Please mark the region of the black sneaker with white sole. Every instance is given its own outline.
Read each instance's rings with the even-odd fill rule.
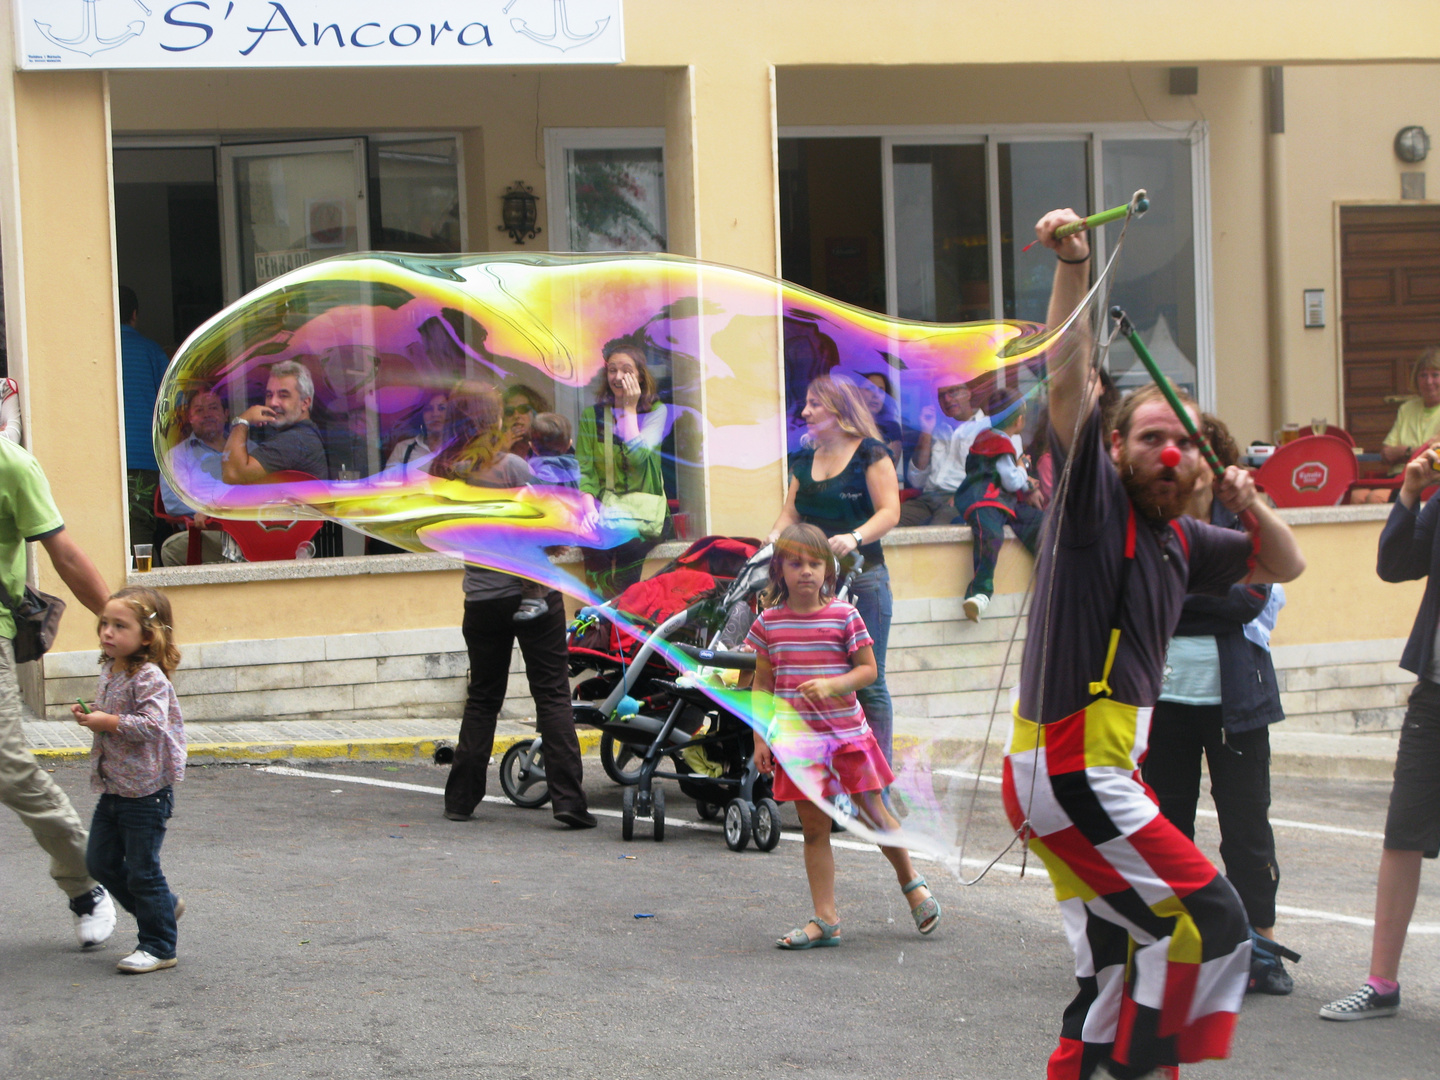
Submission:
[[[1391,1016],[1397,1014],[1400,1003],[1400,992],[1398,987],[1391,994],[1381,994],[1367,983],[1354,993],[1325,1005],[1318,1014],[1321,1018],[1334,1021],[1352,1021]]]

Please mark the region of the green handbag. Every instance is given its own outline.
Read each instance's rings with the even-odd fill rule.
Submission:
[[[647,491],[634,491],[622,493],[616,491],[614,460],[614,445],[611,408],[602,406],[603,440],[605,464],[605,485],[600,499],[604,522],[608,527],[633,531],[642,539],[656,539],[661,535],[668,512],[668,501],[663,494],[653,494]],[[663,487],[658,465],[652,454],[646,468],[646,486]]]

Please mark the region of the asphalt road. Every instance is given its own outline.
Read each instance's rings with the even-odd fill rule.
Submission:
[[[450,823],[440,817],[441,768],[335,764],[297,776],[238,766],[193,768],[180,790],[163,861],[172,884],[187,900],[176,969],[133,978],[115,974],[114,963],[134,945],[134,922],[124,914],[107,950],[82,954],[40,853],[13,815],[0,812],[0,1076],[10,1080],[106,1078],[369,1077],[583,1080],[665,1077],[934,1078],[1042,1078],[1062,1007],[1073,992],[1069,953],[1043,876],[998,870],[969,890],[930,874],[947,915],[933,938],[916,935],[887,864],[871,849],[838,852],[845,945],[801,954],[774,950],[773,939],[809,914],[799,843],[784,841],[773,854],[728,852],[718,832],[698,826],[692,804],[671,790],[667,840],[622,843],[617,813],[586,834],[558,830],[548,813],[487,802],[474,822]],[[1342,920],[1371,915],[1378,839],[1281,826],[1282,905],[1316,915],[1281,914],[1282,941],[1304,954],[1291,998],[1247,998],[1232,1061],[1186,1068],[1186,1078],[1271,1077],[1418,1080],[1440,1075],[1440,882],[1429,868],[1403,973],[1405,1007],[1397,1018],[1341,1026],[1316,1019],[1320,1004],[1359,985],[1368,959],[1369,928]],[[1363,832],[1383,827],[1384,783],[1278,780],[1275,818]],[[999,850],[1004,830],[997,787],[984,788],[977,850]],[[593,807],[618,812],[619,794],[589,758]],[[55,773],[87,817],[93,804],[83,767]],[[1203,820],[1202,846],[1214,851],[1213,819]]]

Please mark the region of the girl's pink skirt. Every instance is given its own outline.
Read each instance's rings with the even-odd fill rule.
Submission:
[[[851,795],[884,789],[894,781],[894,775],[872,733],[867,730],[863,735],[844,739],[836,739],[817,734],[791,739],[776,749],[776,766],[773,784],[774,798],[778,801],[801,801],[810,797],[791,776],[799,773],[812,791],[816,790],[829,801],[841,794]]]

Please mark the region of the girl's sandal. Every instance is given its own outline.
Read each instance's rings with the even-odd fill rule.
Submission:
[[[821,930],[821,936],[812,939],[806,932],[804,926],[795,929],[776,941],[777,947],[787,950],[803,950],[819,947],[838,946],[841,942],[838,923],[829,923],[817,917],[813,917],[809,922],[814,924]]]
[[[920,934],[927,935],[934,931],[939,924],[942,913],[942,908],[934,896],[929,895],[911,910],[912,917]],[[929,888],[924,877],[918,877],[902,887],[902,893],[906,895],[920,888]]]

